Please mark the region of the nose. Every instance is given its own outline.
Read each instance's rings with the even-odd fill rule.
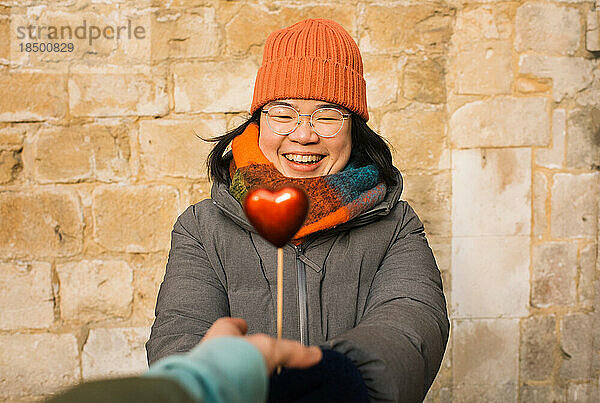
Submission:
[[[306,144],[315,143],[319,141],[319,137],[312,127],[310,123],[310,115],[300,115],[300,123],[298,127],[292,133],[287,136],[292,141],[297,142],[301,144]]]

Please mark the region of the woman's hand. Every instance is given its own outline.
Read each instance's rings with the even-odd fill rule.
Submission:
[[[245,336],[248,327],[246,321],[240,318],[222,317],[215,321],[205,335],[202,341],[221,336],[238,336],[243,337],[257,348],[263,356],[266,364],[269,375],[277,366],[283,366],[293,368],[305,368],[314,365],[320,361],[322,357],[321,349],[315,346],[307,347],[295,341],[285,339],[279,340],[268,336],[264,334],[258,334]]]

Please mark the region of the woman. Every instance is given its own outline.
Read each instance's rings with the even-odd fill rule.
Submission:
[[[368,115],[361,54],[355,42],[339,24],[329,20],[309,19],[272,33],[266,41],[262,64],[257,75],[249,121],[219,139],[208,159],[209,171],[214,183],[211,198],[188,208],[179,218],[174,227],[166,273],[158,297],[155,321],[147,348],[150,363],[169,354],[191,350],[214,321],[223,316],[240,316],[248,322],[249,333],[275,334],[276,269],[276,249],[259,236],[247,221],[240,204],[248,191],[256,187],[276,188],[291,183],[307,191],[311,207],[305,224],[284,249],[284,294],[283,337],[323,347],[324,358],[333,357],[333,373],[353,374],[338,392],[356,396],[367,394],[371,401],[421,401],[436,376],[447,342],[449,326],[439,271],[424,234],[422,224],[407,202],[400,200],[403,179],[392,165],[391,153],[385,141],[367,126]],[[272,379],[271,399],[303,399],[302,392],[312,388],[310,377],[301,371],[284,373]],[[328,400],[326,391],[307,400]],[[233,151],[223,155],[229,143]]]

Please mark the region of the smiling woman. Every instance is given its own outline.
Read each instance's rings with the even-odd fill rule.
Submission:
[[[449,325],[440,274],[420,221],[410,206],[400,198],[403,178],[393,164],[388,143],[365,123],[369,120],[362,60],[357,44],[340,25],[331,20],[309,19],[272,33],[265,43],[262,65],[258,71],[248,120],[232,131],[214,139],[216,143],[207,161],[213,184],[211,198],[189,207],[179,218],[174,227],[167,271],[158,296],[156,318],[147,347],[149,363],[173,353],[191,350],[214,321],[223,316],[240,316],[248,322],[249,333],[275,334],[276,250],[257,234],[244,215],[241,205],[249,192],[257,188],[277,189],[290,184],[304,189],[311,205],[305,223],[284,248],[285,267],[294,268],[284,272],[283,337],[322,347],[324,354],[320,369],[284,370],[271,378],[269,401],[325,401],[329,402],[384,401],[421,402],[439,369],[448,337]]]

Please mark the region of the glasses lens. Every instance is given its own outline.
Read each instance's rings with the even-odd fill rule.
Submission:
[[[336,109],[330,108],[322,108],[315,111],[313,115],[313,122],[315,131],[322,137],[331,137],[337,134],[341,128],[343,124],[344,120],[342,112]]]
[[[267,115],[268,122],[272,130],[280,134],[288,134],[292,132],[296,127],[298,122],[298,113],[292,108],[283,105],[281,106],[276,106],[272,107],[268,110]]]

